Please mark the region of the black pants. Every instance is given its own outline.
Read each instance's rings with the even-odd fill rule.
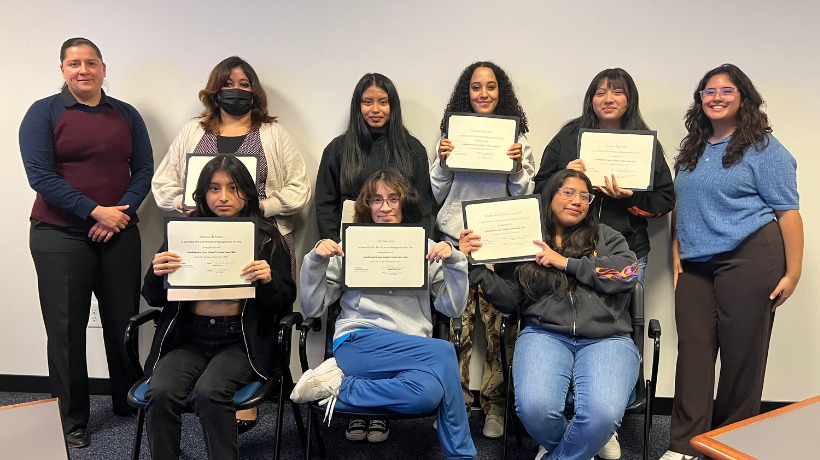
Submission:
[[[87,426],[89,415],[89,390],[86,357],[86,330],[89,317],[92,291],[98,299],[110,380],[114,413],[123,414],[133,410],[127,403],[127,393],[137,378],[126,357],[123,340],[126,325],[129,319],[138,312],[141,268],[141,247],[139,231],[136,226],[122,230],[105,243],[92,242],[85,232],[76,232],[44,223],[32,222],[30,233],[30,249],[37,273],[39,297],[48,340],[47,348],[51,393],[60,400],[63,428],[66,433]]]
[[[181,415],[186,409],[188,396],[192,393],[192,405],[199,418],[211,460],[237,459],[238,455],[237,433],[233,395],[253,378],[253,370],[245,350],[240,317],[216,317],[196,316],[185,318],[186,314],[180,313],[179,327],[192,329],[181,335],[190,337],[186,342],[161,356],[152,374],[146,394],[148,401],[146,409],[147,430],[152,458],[161,460],[178,459],[180,455]]]
[[[779,225],[774,221],[765,225],[744,240],[734,250],[716,255],[706,262],[683,262],[683,272],[678,279],[675,310],[678,338],[678,355],[676,369],[674,402],[671,421],[670,450],[690,455],[699,455],[688,443],[696,435],[757,415],[760,407],[770,338],[774,317],[770,295],[786,272],[784,247]],[[717,396],[713,400],[715,381],[715,361],[719,350],[721,359]]]

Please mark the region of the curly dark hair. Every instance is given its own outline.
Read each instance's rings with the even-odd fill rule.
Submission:
[[[237,56],[232,56],[225,59],[215,66],[210,75],[205,88],[199,92],[199,98],[205,108],[200,115],[201,119],[200,124],[206,132],[218,132],[221,121],[221,113],[218,101],[218,92],[223,89],[225,83],[230,77],[232,70],[238,67],[242,69],[249,81],[253,95],[251,114],[251,130],[257,129],[264,123],[271,123],[276,122],[276,118],[269,115],[267,97],[256,73],[249,63]]]
[[[556,232],[557,220],[552,210],[552,200],[567,179],[573,177],[580,179],[586,184],[588,192],[593,190],[591,182],[587,176],[582,172],[569,169],[564,169],[554,174],[547,182],[541,193],[543,222],[545,241],[551,249],[568,258],[590,256],[596,249],[599,236],[599,218],[597,212],[588,212],[584,219],[574,226],[565,229],[559,246],[556,240]],[[574,292],[577,286],[577,281],[575,277],[553,267],[545,267],[534,262],[526,262],[516,268],[515,275],[525,294],[532,300],[537,300],[546,295],[556,295],[563,298],[568,292]]]
[[[741,99],[741,105],[736,116],[736,127],[722,160],[723,167],[728,168],[740,162],[746,149],[752,145],[759,151],[768,147],[768,134],[772,132],[767,116],[761,109],[765,102],[750,79],[734,64],[724,64],[705,73],[694,92],[692,103],[685,116],[685,124],[688,134],[681,142],[679,155],[675,158],[674,168],[676,173],[683,171],[693,171],[704,151],[706,143],[714,132],[711,121],[703,112],[701,92],[712,77],[725,74],[737,88]]]
[[[520,117],[519,133],[523,134],[529,131],[526,115],[517,98],[511,81],[506,72],[493,62],[485,61],[479,61],[470,65],[463,70],[454,88],[449,101],[445,109],[440,128],[442,135],[446,134],[446,112],[463,112],[467,113],[474,112],[470,103],[470,84],[472,75],[477,68],[484,67],[491,69],[494,73],[498,84],[499,94],[499,100],[494,112],[495,115],[516,116]]]
[[[376,171],[365,182],[354,204],[354,223],[373,223],[372,209],[367,201],[376,193],[379,182],[383,183],[386,187],[398,193],[401,205],[402,223],[419,223],[422,219],[422,207],[420,195],[410,181],[401,172],[391,169]]]

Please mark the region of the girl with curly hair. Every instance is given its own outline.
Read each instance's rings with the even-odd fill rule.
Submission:
[[[533,190],[534,160],[529,143],[525,135],[529,130],[526,116],[517,99],[511,80],[503,69],[491,62],[475,62],[463,70],[455,86],[441,123],[442,137],[437,146],[438,157],[430,169],[432,190],[435,200],[441,206],[436,221],[445,241],[458,244],[460,233],[463,229],[461,203],[466,200],[498,198],[531,194]],[[446,112],[461,112],[519,116],[520,120],[518,143],[511,145],[507,152],[508,157],[517,163],[516,172],[506,175],[467,171],[453,171],[442,167],[442,163],[453,150],[453,145],[445,136]],[[468,411],[474,399],[469,388],[469,365],[472,348],[470,336],[475,320],[477,305],[482,319],[486,324],[488,347],[481,387],[481,403],[486,415],[484,435],[491,438],[501,437],[504,402],[503,378],[499,355],[500,339],[498,333],[502,316],[476,292],[471,292],[467,307],[462,317],[463,330],[460,361],[461,365],[462,385]]]
[[[774,136],[766,114],[761,109],[763,99],[749,78],[736,65],[724,64],[706,73],[693,95],[693,102],[685,116],[686,134],[675,162],[677,209],[673,216],[673,253],[678,354],[669,450],[662,460],[690,459],[698,455],[688,443],[693,436],[759,414],[768,350],[775,310],[792,295],[801,276],[803,245],[803,233],[797,188],[795,159]],[[717,392],[714,401],[714,367],[718,350],[722,359]]]

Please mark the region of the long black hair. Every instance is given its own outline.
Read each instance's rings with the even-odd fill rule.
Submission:
[[[384,143],[387,159],[387,164],[409,178],[414,178],[413,155],[417,155],[410,146],[410,134],[403,124],[400,99],[394,84],[388,77],[378,73],[368,73],[363,76],[356,85],[351,100],[348,126],[344,136],[342,150],[341,190],[344,194],[357,195],[362,186],[359,177],[368,160],[368,154],[372,146],[372,139],[370,129],[362,114],[361,108],[362,96],[365,91],[372,86],[382,89],[387,93],[390,107],[390,113],[384,137]]]
[[[733,64],[724,64],[704,74],[693,94],[693,101],[685,116],[685,124],[688,134],[681,142],[679,155],[675,159],[674,171],[693,171],[704,151],[706,143],[713,134],[711,121],[703,112],[701,92],[712,77],[719,75],[727,75],[739,92],[741,104],[736,117],[736,128],[726,148],[726,152],[722,160],[723,167],[728,168],[741,161],[747,148],[754,144],[758,152],[768,146],[768,134],[772,132],[767,116],[760,108],[765,103],[762,97],[746,74]]]
[[[376,193],[379,182],[383,183],[386,187],[398,193],[401,205],[402,223],[420,223],[423,216],[421,199],[419,194],[409,179],[399,172],[391,169],[377,171],[371,175],[364,184],[355,202],[354,209],[354,223],[373,223],[372,209],[367,201]]]
[[[585,182],[589,191],[593,190],[591,182],[583,172],[568,169],[564,169],[553,175],[548,181],[541,194],[542,200],[542,210],[545,241],[551,249],[564,256],[570,258],[588,256],[594,253],[598,242],[599,226],[599,219],[597,213],[588,212],[584,219],[573,227],[565,228],[560,245],[556,242],[556,232],[557,220],[552,210],[552,200],[567,178],[574,177],[578,178]],[[567,275],[565,271],[559,270],[554,267],[545,267],[534,262],[527,262],[516,268],[516,276],[526,295],[533,300],[537,300],[546,295],[554,294],[562,297],[568,293],[576,290],[577,282],[575,278]]]
[[[627,107],[620,121],[622,130],[651,130],[642,117],[639,107],[639,93],[636,85],[630,74],[621,68],[611,68],[600,71],[592,80],[584,96],[582,111],[582,115],[566,123],[564,127],[573,127],[570,133],[575,134],[581,129],[597,129],[601,126],[599,119],[594,110],[592,102],[595,94],[600,86],[602,81],[606,80],[608,89],[619,89],[623,91],[627,99]],[[658,142],[662,154],[664,154],[663,149]]]
[[[217,155],[204,166],[198,179],[196,188],[192,194],[197,206],[191,215],[195,217],[217,217],[207,204],[206,195],[209,188],[214,174],[221,171],[229,175],[237,187],[239,193],[244,197],[245,205],[237,217],[258,217],[258,229],[271,238],[273,245],[272,253],[283,243],[284,239],[273,221],[264,216],[260,208],[257,188],[251,175],[246,166],[233,155]]]
[[[467,66],[462,72],[457,81],[445,110],[440,126],[441,134],[446,134],[446,112],[461,112],[470,113],[474,111],[470,102],[470,84],[472,76],[476,69],[482,67],[491,69],[494,73],[498,84],[499,96],[498,103],[494,111],[494,115],[516,116],[520,117],[519,133],[524,134],[529,131],[527,117],[517,98],[511,81],[506,72],[493,62],[485,61],[479,61]]]

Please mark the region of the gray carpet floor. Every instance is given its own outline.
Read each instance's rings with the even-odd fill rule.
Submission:
[[[328,450],[328,459],[444,459],[443,455],[431,418],[393,421],[389,439],[381,444],[355,443],[347,441],[343,436],[347,421],[335,419],[329,428],[325,427],[323,432]],[[88,448],[70,450],[72,460],[109,460],[130,459],[136,420],[135,416],[116,416],[111,411],[111,402],[109,397],[92,397],[90,422],[91,444]],[[276,411],[276,405],[269,403],[262,405],[260,419],[256,427],[239,438],[240,458],[244,460],[269,459],[273,457]],[[623,460],[641,460],[643,416],[626,415],[619,433]],[[186,413],[183,420],[182,443],[182,460],[207,459],[201,429],[195,416]],[[501,459],[501,441],[485,439],[481,434],[484,413],[473,411],[470,416],[470,424],[479,460]],[[302,452],[292,412],[288,404],[285,410],[281,459],[301,459]],[[656,460],[667,450],[669,435],[669,416],[654,416],[650,459]],[[508,458],[512,460],[533,460],[538,445],[527,435],[523,434],[521,447],[517,446],[511,432],[508,443]],[[0,393],[0,406],[44,399],[51,396],[40,394]],[[141,459],[149,459],[147,440],[143,435]],[[319,459],[314,437],[312,459]],[[306,420],[306,406],[302,411]]]

